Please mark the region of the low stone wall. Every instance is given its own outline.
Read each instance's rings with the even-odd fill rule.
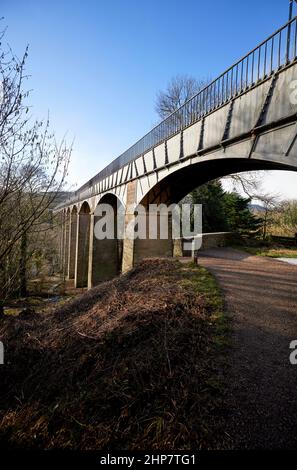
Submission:
[[[173,242],[173,256],[177,257],[186,256],[192,256],[192,249],[191,247],[195,238],[198,249],[195,249],[197,252],[212,248],[228,246],[235,238],[235,234],[231,232],[217,232],[215,233],[206,233],[190,238],[185,238],[175,239]]]

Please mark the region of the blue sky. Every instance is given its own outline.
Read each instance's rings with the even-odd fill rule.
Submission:
[[[75,137],[74,151],[70,168],[69,181],[80,186],[149,130],[158,120],[154,108],[155,97],[158,90],[163,89],[172,76],[179,74],[188,74],[198,78],[215,77],[285,22],[288,16],[288,0],[250,0],[246,2],[235,1],[153,0],[149,1],[119,0],[1,0],[1,13],[8,28],[6,39],[19,55],[29,43],[27,71],[30,75],[27,88],[32,89],[31,100],[33,114],[39,118],[46,116],[49,110],[52,126],[60,138],[66,131],[69,140]],[[282,191],[286,197],[297,197],[296,175],[283,174],[281,181],[277,175],[267,178],[267,187]]]

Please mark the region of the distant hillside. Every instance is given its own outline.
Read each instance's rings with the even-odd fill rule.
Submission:
[[[71,196],[72,192],[68,191],[60,191],[62,192],[58,192],[55,198],[56,203],[59,203],[63,201]]]
[[[66,191],[61,191],[56,194],[54,199],[52,203],[51,204],[51,209],[52,209],[67,199],[71,196],[72,192]],[[50,198],[51,197],[53,196],[53,193],[49,192],[48,194]]]
[[[258,204],[249,204],[249,208],[251,211],[260,212],[264,212],[265,210],[266,209],[262,206]]]

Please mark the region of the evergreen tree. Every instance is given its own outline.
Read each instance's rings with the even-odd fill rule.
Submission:
[[[262,219],[258,218],[250,211],[249,206],[251,200],[248,198],[244,198],[236,193],[228,193],[226,192],[223,198],[224,202],[224,206],[226,218],[226,222],[229,231],[237,232],[242,233],[246,233],[258,230],[262,223]]]
[[[191,192],[192,200],[193,204],[202,204],[203,228],[203,233],[212,232],[227,231],[228,229],[226,222],[224,202],[224,191],[219,180],[215,180],[202,185]]]
[[[191,192],[191,196],[193,204],[202,204],[203,224],[203,233],[211,232],[230,231],[243,233],[257,230],[261,226],[262,220],[255,217],[249,209],[250,199],[241,196],[235,192],[231,193],[225,192],[219,180],[215,180],[202,185]]]

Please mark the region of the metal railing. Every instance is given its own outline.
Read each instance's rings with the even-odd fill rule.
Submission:
[[[151,149],[199,120],[203,117],[225,104],[233,98],[243,93],[258,83],[266,79],[276,71],[296,59],[297,49],[297,15],[278,30],[205,87],[138,141],[74,193],[72,199],[79,198],[79,195],[90,188],[92,184],[100,181]]]

